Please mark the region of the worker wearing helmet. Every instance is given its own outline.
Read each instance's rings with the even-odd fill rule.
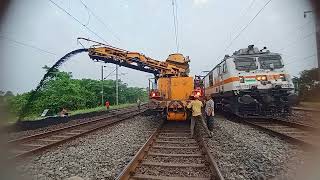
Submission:
[[[205,123],[203,119],[201,108],[203,107],[203,103],[199,100],[199,95],[196,95],[194,96],[195,100],[194,100],[189,103],[188,102],[187,108],[188,108],[192,110],[191,124],[190,126],[191,130],[191,134],[192,138],[194,134],[194,129],[196,121],[201,123],[202,126],[205,130],[209,137],[213,137],[212,136]]]

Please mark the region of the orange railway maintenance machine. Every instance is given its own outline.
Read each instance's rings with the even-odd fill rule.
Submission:
[[[195,89],[193,77],[188,76],[189,72],[189,58],[178,53],[169,55],[165,61],[158,61],[137,52],[133,52],[117,48],[101,43],[84,38],[78,38],[78,40],[85,40],[96,44],[89,48],[89,57],[96,61],[101,61],[107,63],[111,63],[137,70],[154,74],[157,88],[150,90],[150,101],[166,114],[167,120],[171,120],[182,121],[187,120],[188,116],[187,109],[186,110],[187,103],[196,93],[203,92]]]

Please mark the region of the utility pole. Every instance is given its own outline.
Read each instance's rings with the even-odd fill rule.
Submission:
[[[118,99],[119,101],[118,97],[119,93],[118,95],[118,65],[116,65],[116,104],[117,106],[119,102]]]
[[[318,71],[318,76],[320,81],[320,21],[319,23],[320,19],[319,17],[316,17],[315,20],[316,36],[316,41],[317,51],[317,55],[318,67],[317,65]],[[314,13],[316,12],[312,11],[308,10],[310,11],[304,11],[304,18],[306,18],[308,13]]]
[[[102,64],[101,69],[101,106],[104,106],[104,88],[103,83],[104,77],[103,73],[104,69],[104,67]]]

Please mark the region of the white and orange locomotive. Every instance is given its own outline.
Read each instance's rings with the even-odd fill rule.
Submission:
[[[290,114],[290,108],[296,99],[296,95],[294,93],[294,86],[291,77],[286,71],[280,54],[271,52],[265,48],[261,50],[251,45],[246,48],[235,51],[232,56],[226,55],[222,61],[217,65],[204,77],[205,93],[206,96],[213,96],[214,98],[217,109],[229,112],[241,117],[265,117],[284,116]]]

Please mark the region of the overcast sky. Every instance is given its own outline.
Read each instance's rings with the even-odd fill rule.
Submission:
[[[221,59],[226,54],[232,54],[235,50],[246,47],[250,44],[254,44],[260,48],[264,46],[275,52],[282,53],[288,70],[292,75],[296,75],[301,71],[316,66],[316,51],[314,14],[309,14],[304,19],[303,12],[312,8],[307,0],[272,0],[256,18],[240,35],[235,41],[231,41],[249,22],[265,4],[269,0],[177,0],[180,52],[191,57],[191,75],[198,74],[202,71],[212,69]],[[30,0],[26,1],[16,0],[11,3],[5,18],[1,25],[0,40],[1,76],[5,83],[1,85],[0,89],[21,93],[34,89],[44,74],[42,67],[46,65],[51,66],[61,57],[70,51],[83,47],[75,41],[77,37],[85,37],[101,41],[98,37],[88,31],[48,0]],[[150,57],[160,60],[165,60],[169,54],[176,52],[175,43],[171,0],[82,0],[94,14],[90,13],[82,4],[80,0],[52,0],[94,31],[111,45],[124,49],[141,52]],[[72,72],[75,78],[83,78],[100,79],[101,69],[101,63],[95,63],[85,54],[81,54],[74,57],[62,66],[60,70]],[[121,80],[132,86],[148,87],[147,79],[153,75],[121,67],[119,72],[128,73],[120,76]],[[51,52],[48,53],[18,44],[14,40]],[[115,65],[109,63],[105,69],[105,74],[109,74],[114,69]],[[97,20],[94,15],[99,16],[108,27]],[[115,75],[108,78],[114,79]],[[232,42],[231,47],[226,48]]]

